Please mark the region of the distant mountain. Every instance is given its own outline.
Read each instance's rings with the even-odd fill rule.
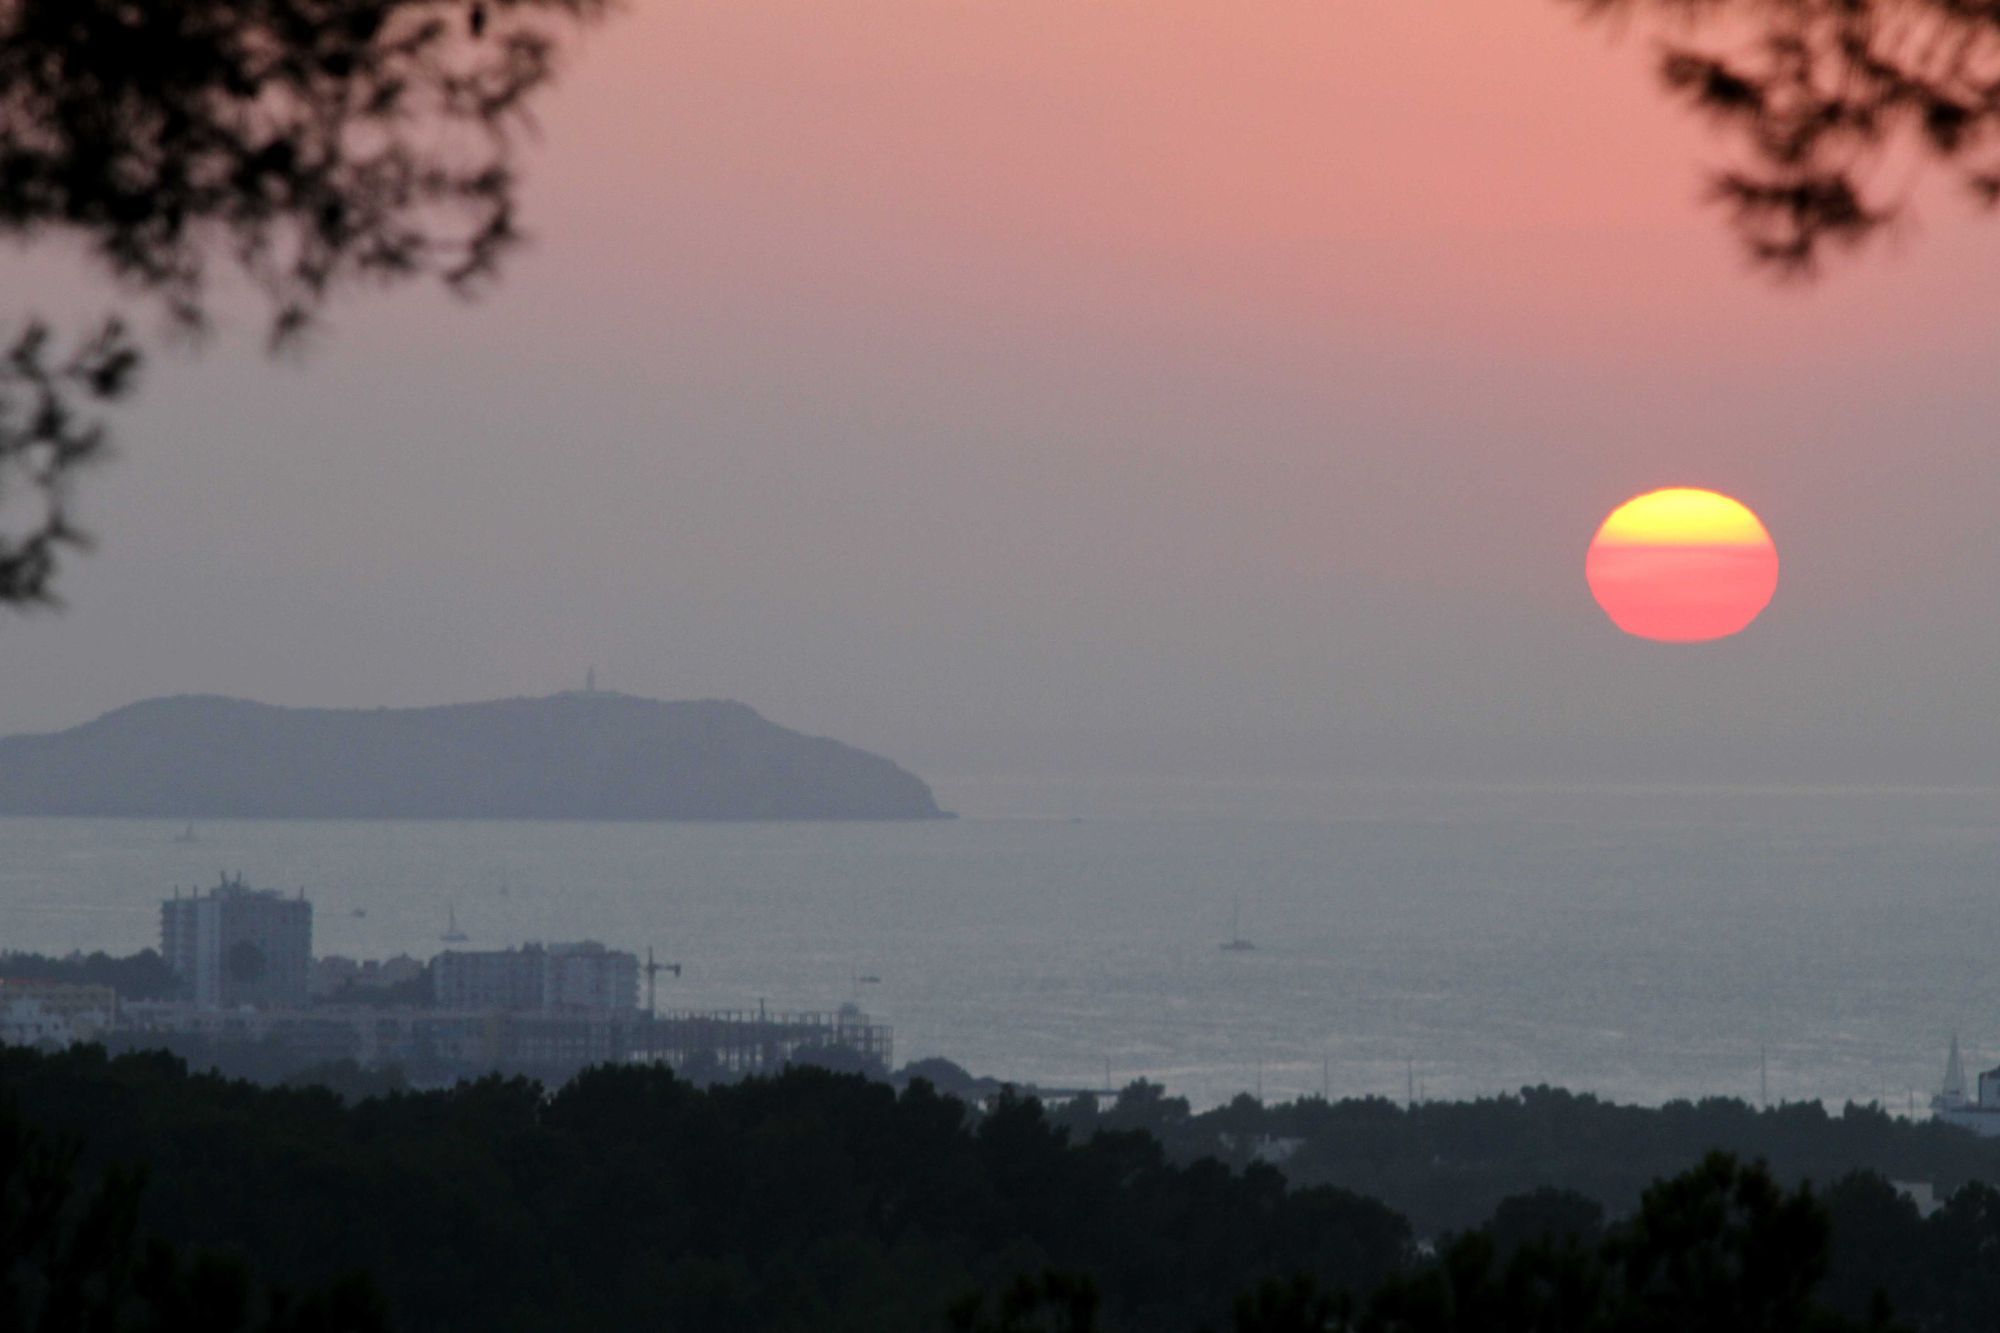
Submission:
[[[612,693],[584,692],[446,707],[363,710],[287,709],[215,696],[184,696],[137,703],[65,732],[0,738],[0,814],[202,819],[239,818],[602,819],[606,820],[927,819],[944,817],[925,782],[883,757],[776,726],[743,704],[723,701],[661,702]]]

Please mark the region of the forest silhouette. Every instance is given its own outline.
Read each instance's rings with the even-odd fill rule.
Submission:
[[[1983,1176],[1997,1146],[1945,1126],[1896,1124],[1878,1111],[1758,1113],[1733,1102],[1645,1111],[1552,1092],[1442,1108],[1309,1101],[1267,1109],[1262,1131],[1282,1131],[1286,1114],[1379,1121],[1374,1136],[1328,1135],[1326,1144],[1417,1178],[1544,1176],[1466,1226],[1421,1229],[1384,1203],[1261,1161],[1179,1156],[1145,1127],[1201,1121],[1141,1084],[1112,1107],[1048,1110],[1010,1092],[974,1107],[917,1080],[906,1089],[813,1068],[702,1089],[662,1067],[598,1067],[558,1089],[497,1077],[429,1093],[357,1087],[351,1100],[316,1082],[271,1089],[192,1072],[178,1058],[77,1047],[65,1053],[0,1050],[9,1119],[82,1144],[79,1155],[22,1153],[15,1128],[0,1136],[2,1259],[19,1302],[51,1289],[48,1263],[90,1233],[125,1255],[90,1260],[129,1273],[149,1234],[169,1238],[183,1266],[226,1250],[246,1293],[276,1293],[283,1309],[346,1310],[351,1328],[544,1330],[643,1326],[711,1330],[1326,1330],[1417,1333],[1462,1329],[1969,1330],[1989,1327],[2000,1275],[1978,1258],[2000,1245],[2000,1193],[1974,1180],[1927,1218],[1879,1174],[1844,1170],[1815,1184],[1743,1157],[1684,1146],[1731,1142],[1749,1119],[1800,1160],[1869,1159],[1906,1166],[1923,1153],[1963,1152],[1962,1166]],[[1613,1209],[1564,1183],[1553,1157],[1600,1179],[1627,1159],[1677,1162]],[[134,1219],[109,1231],[86,1220],[107,1188]],[[64,1206],[32,1207],[37,1171],[60,1175]]]

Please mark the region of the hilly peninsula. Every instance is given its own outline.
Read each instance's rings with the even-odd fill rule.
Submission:
[[[696,820],[896,820],[947,818],[921,779],[879,755],[775,725],[746,705],[725,701],[666,702],[594,691],[442,707],[362,710],[292,709],[215,696],[183,696],[136,703],[64,732],[0,738],[0,814],[195,819],[246,818]]]

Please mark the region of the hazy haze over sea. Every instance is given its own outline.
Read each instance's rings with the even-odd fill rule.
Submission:
[[[1064,1086],[1151,1077],[1205,1105],[1258,1085],[1270,1099],[1319,1090],[1324,1060],[1334,1095],[1403,1095],[1409,1067],[1430,1097],[1464,1097],[1545,1082],[1641,1103],[1711,1093],[1755,1098],[1764,1045],[1772,1097],[1922,1102],[1939,1077],[1946,1034],[1958,1029],[1975,1059],[2000,1053],[2000,801],[1992,790],[1550,788],[961,779],[938,781],[939,798],[968,817],[944,824],[232,823],[200,826],[198,844],[175,844],[176,827],[145,821],[0,820],[0,946],[128,951],[156,943],[159,898],[241,869],[256,885],[306,890],[316,904],[316,953],[433,954],[450,905],[476,947],[587,937],[686,963],[682,979],[661,978],[661,1007],[831,1008],[852,998],[895,1029],[897,1062],[940,1054],[981,1073]],[[1236,903],[1255,953],[1221,951]]]

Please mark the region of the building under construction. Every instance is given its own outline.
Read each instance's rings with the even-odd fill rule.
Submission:
[[[214,1055],[218,1047],[260,1047],[272,1053],[287,1052],[306,1064],[348,1060],[364,1067],[398,1066],[418,1084],[440,1084],[493,1072],[527,1075],[553,1086],[596,1064],[663,1062],[702,1081],[776,1072],[795,1062],[856,1069],[892,1068],[893,1032],[850,1004],[834,1012],[681,1011],[652,1016],[638,1010],[556,1011],[355,1006],[211,1010],[173,1002],[125,1005],[115,1043],[125,1048],[164,1046],[198,1062]]]
[[[858,1006],[849,1003],[832,1012],[711,1011],[672,1011],[640,1021],[630,1059],[665,1063],[722,1076],[735,1076],[772,1071],[791,1063],[816,1063],[843,1054],[886,1070],[893,1067],[893,1033],[889,1026],[871,1022]]]

